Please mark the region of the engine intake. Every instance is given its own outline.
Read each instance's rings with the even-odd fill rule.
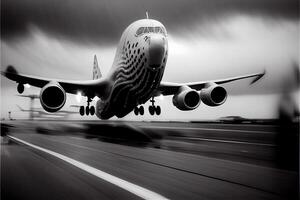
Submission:
[[[187,86],[182,86],[181,88],[180,86],[179,92],[175,95],[173,97],[173,105],[177,107],[178,109],[183,110],[183,111],[196,109],[199,106],[200,102],[200,97],[199,93],[195,90],[194,90]]]
[[[66,94],[64,90],[58,83],[54,82],[53,82],[46,85],[41,89],[40,96],[40,101],[43,108],[48,112],[55,112],[61,109],[64,105],[66,101]]]
[[[227,97],[227,91],[222,87],[216,84],[211,84],[208,88],[202,89],[200,93],[200,97],[203,102],[204,103],[209,106],[217,106],[221,105],[226,101]]]

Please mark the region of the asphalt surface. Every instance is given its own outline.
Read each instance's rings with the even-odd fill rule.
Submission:
[[[276,152],[277,146],[275,142],[277,126],[271,125],[256,125],[246,124],[238,125],[226,124],[192,123],[102,122],[16,122],[9,122],[8,137],[1,137],[1,199],[148,199],[292,199],[298,199],[298,171],[294,169],[286,169],[276,164]]]

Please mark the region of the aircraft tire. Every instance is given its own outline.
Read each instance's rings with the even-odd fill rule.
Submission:
[[[86,115],[89,115],[90,114],[90,110],[88,106],[86,106]]]
[[[137,115],[139,114],[139,110],[136,106],[134,109],[134,114]]]
[[[159,115],[161,114],[161,110],[160,106],[157,106],[155,109],[156,114]]]
[[[84,110],[84,106],[80,106],[79,112],[82,117],[85,113]]]
[[[154,106],[150,105],[148,110],[149,110],[150,115],[154,115],[155,114],[155,110]]]
[[[92,106],[90,108],[90,114],[93,116],[95,113],[95,108],[96,107]]]
[[[139,111],[140,114],[143,115],[144,115],[144,107],[142,106],[140,106]]]

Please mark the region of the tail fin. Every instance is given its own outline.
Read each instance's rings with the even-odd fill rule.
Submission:
[[[101,78],[102,76],[100,69],[98,65],[98,63],[96,55],[94,55],[93,71],[93,80]]]

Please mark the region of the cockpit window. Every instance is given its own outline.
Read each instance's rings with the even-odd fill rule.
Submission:
[[[164,35],[165,37],[166,35],[166,33],[164,28],[162,27],[140,27],[136,32],[136,37],[140,36],[146,33],[160,33]]]
[[[149,32],[154,32],[154,27],[148,27]]]
[[[143,33],[144,29],[144,27],[141,27],[137,30],[136,35],[141,35]]]
[[[155,33],[159,33],[161,29],[160,27],[155,27]]]
[[[144,29],[144,33],[149,33],[148,27],[145,27]]]

